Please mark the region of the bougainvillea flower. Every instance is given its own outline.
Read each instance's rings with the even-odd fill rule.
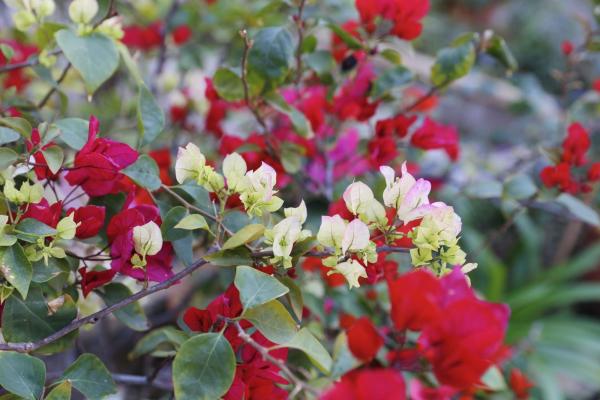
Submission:
[[[184,24],[179,26],[174,29],[171,33],[173,40],[174,43],[178,46],[180,46],[188,42],[192,35],[192,31],[190,27],[189,26]]]
[[[456,389],[447,386],[435,387],[429,387],[417,379],[410,380],[410,400],[451,400],[456,393]]]
[[[396,136],[402,138],[406,136],[410,128],[416,120],[418,116],[409,116],[402,114],[400,114],[394,117],[377,121],[375,130],[378,137],[387,137]]]
[[[588,170],[587,175],[587,180],[591,182],[595,182],[600,181],[600,162],[597,162],[592,164]]]
[[[405,400],[406,396],[404,379],[401,373],[393,369],[380,369],[370,369],[354,370],[344,375],[339,382],[336,383],[319,398],[322,400],[370,400],[374,399],[381,400]]]
[[[40,134],[38,129],[34,128],[31,133],[31,138],[25,141],[27,151],[31,152],[34,148],[38,150],[32,155],[34,159],[35,163],[34,168],[33,168],[36,175],[39,180],[43,180],[47,179],[52,180],[56,180],[58,177],[58,173],[52,173],[47,164],[47,162],[41,150],[44,150],[54,144],[52,141],[43,146],[40,146],[41,142]]]
[[[271,362],[264,359],[262,355],[253,347],[248,345],[244,345],[239,353],[241,362],[237,365],[234,380],[229,390],[223,397],[226,400],[235,400],[239,399],[258,400],[267,399],[280,400],[284,400],[288,398],[288,392],[277,385],[288,385],[288,381],[281,377],[279,373],[279,368]],[[257,331],[251,336],[254,341],[266,348],[273,346],[275,344],[264,337],[261,333]],[[269,352],[273,357],[285,361],[287,358],[287,348],[282,348]]]
[[[569,193],[576,194],[579,190],[579,183],[572,177],[570,167],[567,163],[563,162],[555,166],[545,166],[540,173],[540,178],[546,187],[559,187],[561,191]]]
[[[44,197],[39,203],[33,204],[28,204],[26,210],[22,216],[22,219],[31,218],[35,219],[51,227],[55,228],[60,220],[62,209],[62,202],[56,202],[51,205],[48,202]]]
[[[366,317],[361,317],[354,321],[347,331],[348,345],[353,355],[358,359],[367,362],[371,361],[375,356],[384,343],[383,338],[377,330],[370,319]]]
[[[348,80],[342,87],[338,94],[333,98],[333,110],[340,120],[354,119],[358,121],[365,121],[374,115],[380,101],[371,102],[369,99],[369,93],[372,83],[376,76],[372,66],[365,62],[359,66],[353,79]]]
[[[430,273],[424,270],[418,270],[402,276],[395,280],[388,282],[391,310],[390,314],[395,327],[399,330],[405,330],[420,331],[430,323],[438,318],[440,314],[440,309],[439,305],[443,292],[439,280]]]
[[[78,270],[82,278],[81,281],[81,288],[85,298],[93,290],[106,284],[112,281],[117,271],[111,269],[100,271],[93,271],[95,270],[88,271],[84,266]]]
[[[511,389],[515,395],[518,400],[526,400],[530,398],[529,393],[531,388],[535,386],[531,380],[518,368],[513,368],[510,373],[509,383]]]
[[[105,215],[105,206],[87,205],[76,209],[72,208],[67,211],[66,215],[74,214],[74,220],[78,225],[76,231],[76,237],[80,239],[90,238],[98,234],[100,230],[104,225]]]
[[[30,57],[38,52],[38,48],[36,46],[24,44],[13,40],[0,39],[0,44],[10,47],[13,51],[13,55],[8,63],[2,52],[0,52],[0,66],[22,63]],[[1,85],[6,89],[13,87],[19,92],[26,88],[31,80],[28,76],[26,68],[18,68],[7,72]]]
[[[572,165],[579,166],[586,164],[585,154],[589,150],[591,143],[588,132],[585,129],[580,123],[573,123],[568,128],[568,132],[562,146],[563,148],[562,161]]]
[[[419,346],[432,366],[439,383],[461,390],[469,390],[479,383],[482,376],[489,368],[500,360],[504,353],[503,343],[510,311],[506,305],[486,302],[476,298],[459,268],[455,268],[452,273],[439,282],[443,289],[442,298],[438,303],[440,310],[439,318],[435,318],[426,323],[418,340]]]
[[[331,51],[334,58],[339,64],[341,62],[349,56],[351,56],[351,51],[344,41],[334,32],[332,32],[332,46]],[[358,29],[360,26],[359,22],[354,20],[349,20],[340,26],[341,30],[342,29],[353,37],[360,40],[360,35]]]
[[[383,165],[387,165],[398,157],[398,153],[395,140],[390,137],[373,138],[368,144],[368,152],[370,165],[374,168],[378,168]]]
[[[149,281],[161,282],[172,276],[172,263],[173,252],[171,244],[166,241],[160,250],[157,254],[146,257],[147,264],[145,268],[134,268],[131,262],[131,258],[134,253],[134,248],[133,231],[135,227],[144,225],[151,221],[159,225],[161,223],[157,206],[145,205],[140,205],[127,209],[123,210],[114,216],[110,221],[107,228],[107,234],[110,244],[111,242],[110,253],[112,258],[111,267],[116,271],[122,274],[130,276],[138,280],[145,280],[147,270],[147,277]]]
[[[99,196],[119,192],[119,182],[123,176],[119,171],[134,163],[137,159],[138,153],[128,145],[110,139],[97,137],[99,130],[99,121],[92,115],[89,122],[89,133],[87,142],[79,152],[75,155],[74,165],[64,178],[73,186],[80,185],[85,192],[90,196]]]
[[[302,266],[303,270],[314,272],[319,272],[323,280],[327,285],[331,287],[335,287],[344,286],[346,283],[344,276],[340,274],[327,274],[332,269],[325,267],[322,263],[322,259],[318,257],[305,257]]]
[[[421,21],[425,16],[429,10],[429,0],[356,0],[356,6],[362,22],[368,32],[373,33],[377,28],[376,23],[379,17],[393,24],[390,33],[402,39],[408,40],[412,40],[418,37],[421,33],[422,29],[422,25]]]
[[[162,41],[162,37],[161,33],[162,27],[162,23],[158,21],[147,26],[133,25],[123,27],[124,36],[121,40],[126,46],[144,51],[149,51],[161,45]]]
[[[568,56],[573,53],[574,47],[574,46],[572,42],[568,40],[564,40],[561,44],[561,49],[562,53],[566,56]]]
[[[427,117],[423,122],[423,123],[413,134],[411,138],[411,144],[416,147],[425,150],[441,149],[445,151],[452,160],[457,160],[459,153],[459,136],[455,127],[442,125]]]

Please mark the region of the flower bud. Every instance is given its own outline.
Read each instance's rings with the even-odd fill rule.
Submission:
[[[332,247],[336,249],[341,248],[345,230],[347,225],[346,221],[336,214],[332,217],[328,216],[322,216],[320,229],[317,235],[317,239],[322,245]]]
[[[276,182],[276,172],[272,167],[264,162],[261,165],[256,171],[248,171],[246,174],[251,185],[251,190],[261,195],[263,201],[269,201],[274,193],[277,193],[273,190]]]
[[[31,11],[23,10],[18,12],[13,15],[13,20],[17,29],[21,31],[25,31],[31,27],[36,21],[35,15]]]
[[[349,250],[353,251],[357,251],[365,249],[369,245],[370,237],[368,226],[358,219],[355,219],[347,225],[345,229],[344,234],[342,241],[342,254]]]
[[[53,14],[55,10],[56,6],[53,0],[31,0],[30,3],[32,10],[39,19],[44,18]]]
[[[273,238],[273,253],[275,257],[289,257],[295,242],[300,236],[303,227],[297,217],[290,217],[283,220],[274,226],[272,230]]]
[[[58,223],[56,227],[57,235],[56,233],[56,238],[61,239],[69,240],[74,239],[77,227],[77,223],[74,220],[74,215],[73,213],[61,219]]]
[[[303,199],[299,206],[295,208],[285,208],[284,211],[284,215],[287,217],[296,217],[300,222],[302,224],[306,221],[307,215],[307,209]]]
[[[78,24],[86,24],[90,23],[98,11],[98,4],[96,0],[74,0],[70,5],[68,10],[70,19],[74,22]]]
[[[179,147],[175,168],[176,179],[178,183],[182,183],[188,179],[192,179],[196,180],[199,177],[201,169],[205,166],[206,161],[204,156],[196,145],[192,143],[188,143],[185,148]]]
[[[124,32],[122,28],[121,17],[119,16],[115,16],[105,20],[98,26],[97,31],[98,31],[113,39],[118,40],[122,39],[124,35]]]
[[[133,227],[133,240],[136,253],[137,253],[143,256],[151,256],[157,254],[161,249],[163,245],[163,241],[160,227],[155,222],[151,221],[144,225]]]
[[[371,190],[368,186],[361,182],[356,182],[349,185],[343,194],[343,198],[348,209],[350,211],[355,215],[357,215],[365,209],[374,198],[373,192]]]
[[[360,287],[359,278],[367,278],[367,274],[365,269],[360,263],[355,260],[350,260],[339,264],[334,267],[334,271],[330,271],[328,275],[335,273],[341,273],[345,278],[348,283],[349,288],[356,287]]]
[[[226,156],[223,162],[223,173],[227,181],[228,188],[234,191],[238,192],[246,186],[244,182],[245,180],[245,175],[247,171],[247,165],[245,161],[242,156],[235,152]]]

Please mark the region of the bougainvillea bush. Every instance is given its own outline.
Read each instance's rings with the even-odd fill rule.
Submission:
[[[549,72],[555,78],[551,105],[539,106],[537,98],[526,99],[516,88],[531,92],[505,39],[491,28],[433,30],[447,10],[426,0],[231,1],[7,0],[0,8],[0,221],[1,399],[280,399],[369,400],[584,398],[600,388],[600,323],[572,305],[600,298],[598,283],[574,282],[596,265],[600,252],[591,235],[600,223],[596,210],[600,165],[593,143],[600,96],[593,63],[600,40],[592,12],[581,18],[585,37],[566,37],[556,45],[561,65]],[[509,121],[552,115],[544,129],[557,134],[540,139],[514,132],[509,148],[481,134],[467,104],[447,112],[469,79],[494,81],[498,87],[466,102],[500,101],[513,112]],[[453,2],[457,16],[491,5]],[[547,265],[541,243],[557,252]],[[561,239],[542,238],[548,232],[565,232]]]

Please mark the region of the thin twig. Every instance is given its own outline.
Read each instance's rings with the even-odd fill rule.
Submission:
[[[126,298],[91,315],[81,318],[75,320],[56,332],[40,340],[32,342],[10,343],[0,343],[0,350],[6,350],[27,353],[34,351],[59,339],[87,324],[94,324],[104,317],[128,305],[157,292],[167,289],[182,279],[208,263],[205,259],[200,259],[194,263],[173,276],[167,280],[146,289],[141,290],[131,296]]]
[[[258,351],[264,359],[278,367],[287,378],[294,386],[296,392],[296,388],[300,388],[308,391],[315,395],[319,395],[319,391],[315,388],[309,385],[301,379],[297,377],[295,373],[290,370],[283,360],[277,358],[268,353],[270,351],[255,341],[251,336],[247,334],[237,320],[230,323],[235,326],[238,331],[238,336],[246,343]]]
[[[40,64],[40,55],[35,56],[31,57],[27,60],[22,62],[10,64],[0,67],[0,74],[23,68],[35,66]],[[55,49],[47,53],[48,56],[57,55],[63,51],[60,49]]]
[[[265,121],[260,113],[258,109],[253,103],[250,97],[250,93],[247,74],[248,70],[248,61],[249,53],[253,45],[253,41],[249,37],[247,31],[244,29],[239,32],[241,37],[244,41],[244,48],[242,56],[241,74],[241,78],[243,86],[244,96],[244,100],[246,105],[254,115],[256,120],[261,126],[266,133],[267,131],[267,125]]]
[[[302,62],[302,48],[304,40],[304,27],[303,14],[306,0],[301,0],[298,9],[298,13],[295,17],[296,26],[297,26],[298,41],[298,45],[296,51],[296,72],[295,83],[297,86],[300,82],[302,77],[302,71],[303,67]]]

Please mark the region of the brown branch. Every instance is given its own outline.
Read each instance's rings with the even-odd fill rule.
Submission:
[[[298,45],[296,51],[296,74],[295,83],[297,86],[300,82],[302,77],[302,71],[303,67],[302,60],[302,49],[304,38],[304,27],[303,14],[306,0],[300,0],[297,17],[296,15],[295,18],[297,28],[298,38]]]
[[[376,249],[377,253],[387,252],[394,253],[409,253],[411,249],[402,247],[382,245]],[[302,255],[305,257],[326,257],[334,255],[334,253],[327,251],[310,251]],[[272,250],[267,250],[265,251],[253,252],[251,257],[256,258],[271,257],[274,255]]]
[[[242,56],[241,74],[241,78],[243,86],[244,96],[244,101],[247,107],[250,109],[258,123],[259,123],[265,132],[267,132],[267,126],[265,121],[261,115],[258,109],[254,105],[250,96],[249,86],[247,77],[248,65],[248,59],[249,53],[253,45],[253,41],[249,37],[247,31],[244,29],[238,32],[244,41],[244,48]]]
[[[35,56],[31,57],[27,60],[22,62],[10,64],[0,67],[0,74],[23,68],[35,66],[40,64],[40,59],[39,54]],[[54,49],[47,54],[50,56],[59,54],[63,51],[59,49]]]
[[[58,331],[40,340],[32,342],[10,343],[0,343],[0,350],[4,350],[28,353],[39,349],[61,338],[83,326],[89,324],[94,324],[104,317],[132,303],[157,292],[167,289],[182,279],[208,263],[209,262],[201,259],[184,269],[167,280],[146,289],[144,289],[124,299],[93,314],[73,321]]]
[[[306,390],[315,395],[319,395],[319,391],[315,388],[309,385],[301,379],[297,377],[295,373],[290,370],[283,360],[277,358],[269,354],[269,350],[258,343],[249,335],[244,330],[241,326],[238,321],[229,322],[234,325],[238,331],[238,336],[246,343],[251,346],[259,352],[263,358],[265,360],[278,367],[286,377],[295,387],[294,391],[297,392],[302,389]]]

